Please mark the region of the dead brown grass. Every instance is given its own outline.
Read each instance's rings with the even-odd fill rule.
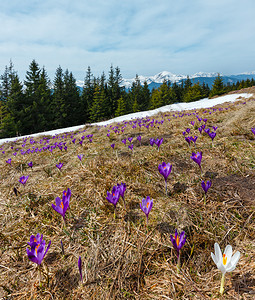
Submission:
[[[255,157],[254,152],[255,140],[250,128],[255,126],[255,101],[251,99],[221,106],[224,110],[208,113],[213,110],[203,109],[196,112],[208,121],[208,126],[219,126],[213,145],[206,134],[200,135],[197,130],[198,120],[193,128],[189,122],[196,119],[192,111],[181,118],[175,118],[172,112],[154,117],[160,121],[164,118],[164,124],[148,128],[133,128],[129,123],[123,133],[111,133],[110,139],[106,135],[108,128],[87,127],[86,133],[77,133],[75,144],[71,143],[70,134],[60,141],[67,143],[68,151],[58,149],[31,154],[13,156],[14,149],[22,149],[23,141],[2,145],[5,154],[1,153],[0,228],[0,298],[5,299],[218,299],[255,299],[255,247],[254,221]],[[233,251],[241,251],[241,259],[232,274],[227,273],[224,297],[219,296],[220,273],[210,257],[215,242],[219,243],[222,249],[228,244],[233,245]],[[40,286],[35,265],[27,259],[26,249],[30,234],[43,233],[46,242],[53,241],[44,261],[44,275]],[[67,225],[64,229],[61,217],[50,207],[57,196],[61,197],[63,190],[69,187],[72,192],[70,210],[67,214]],[[119,182],[125,182],[127,186],[125,197],[127,205],[126,210],[121,199],[117,206],[117,218],[113,219],[113,207],[106,201],[106,192]],[[176,256],[170,241],[170,236],[176,229],[185,231],[188,237],[181,256],[182,268],[179,275],[176,271]],[[139,207],[140,200],[148,195],[154,199],[154,205],[149,217],[149,229],[146,228],[145,218]],[[158,165],[164,161],[172,163],[173,167],[168,183],[168,196],[164,190],[164,181],[158,170]],[[193,135],[198,135],[197,147],[189,148],[181,132],[188,127]],[[190,157],[192,151],[203,151],[202,174]],[[200,181],[212,178],[212,186],[207,195],[205,206]],[[148,144],[151,137],[165,139],[159,151]],[[134,149],[133,153],[120,141],[124,138],[134,136]],[[80,282],[77,262],[80,255],[82,259],[84,284]],[[77,142],[81,136],[94,133],[92,144],[85,139],[82,146]],[[28,144],[23,148],[44,147],[39,142],[43,137],[37,137],[33,145]],[[18,180],[21,175],[31,175],[23,188]],[[60,172],[55,166],[60,160],[64,165]],[[141,145],[135,138],[139,133],[142,137]],[[84,153],[82,164],[76,156]],[[35,164],[32,170],[27,165],[31,160]],[[12,158],[12,166],[6,163],[7,158]],[[64,256],[61,250],[61,240],[64,246]],[[112,142],[116,144],[114,151],[110,146]],[[14,192],[14,186],[18,191],[17,197]],[[51,145],[57,141],[50,139]]]

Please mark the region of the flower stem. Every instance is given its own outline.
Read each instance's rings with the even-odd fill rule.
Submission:
[[[204,205],[206,205],[206,194],[204,194]]]
[[[166,195],[167,197],[167,181],[165,179],[165,185]]]
[[[221,283],[220,290],[220,294],[223,295],[224,290],[225,278],[225,274],[222,274]]]
[[[178,255],[177,270],[177,274],[181,273],[180,272],[181,265],[180,267],[181,264],[180,259],[180,252],[176,255]]]

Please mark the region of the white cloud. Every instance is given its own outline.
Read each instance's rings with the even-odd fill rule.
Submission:
[[[122,1],[114,0],[105,1],[101,0],[79,0],[29,1],[5,0],[0,6],[0,73],[11,57],[18,72],[24,73],[28,68],[29,63],[34,59],[41,65],[45,66],[51,77],[58,65],[80,74],[90,65],[96,76],[104,71],[108,72],[110,65],[119,66],[124,77],[130,77],[136,74],[152,75],[163,70],[167,70],[176,73],[191,74],[200,71],[217,71],[229,74],[255,70],[254,53],[255,42],[253,35],[255,24],[253,17],[255,2],[251,0],[238,1],[234,0],[218,1],[220,0],[208,1],[196,0],[189,2],[183,0],[177,1],[169,0],[149,1],[126,0]]]

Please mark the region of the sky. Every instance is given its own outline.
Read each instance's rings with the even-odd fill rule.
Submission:
[[[255,71],[255,41],[254,37],[255,27],[254,13],[255,9],[255,0],[249,0],[142,0],[18,0],[0,0],[0,74],[3,74],[5,66],[11,61],[21,80],[29,69],[29,65],[34,58],[41,68],[45,67],[50,79],[54,79],[56,70],[60,65],[63,70],[69,69],[77,80],[83,80],[89,65],[94,76],[100,76],[104,71],[107,76],[111,66],[120,68],[121,73],[124,78],[132,78],[136,75],[152,76],[162,71],[167,71],[177,74],[191,75],[197,72],[217,72],[227,75]]]

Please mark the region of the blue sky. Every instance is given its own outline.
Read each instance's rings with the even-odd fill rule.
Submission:
[[[24,75],[33,59],[37,61],[41,68],[44,65],[52,81],[58,65],[73,72],[76,79],[83,80],[89,65],[94,75],[99,76],[103,71],[107,74],[111,65],[119,66],[122,76],[126,78],[132,78],[137,74],[146,76],[153,75],[164,70],[177,74],[191,75],[199,71],[208,72],[219,72],[225,74],[234,74],[245,72],[255,71],[255,40],[254,36],[255,28],[254,14],[255,8],[255,1],[251,0],[177,0],[145,0],[70,0],[22,0],[1,0],[0,7],[0,74],[11,59],[22,80]]]

